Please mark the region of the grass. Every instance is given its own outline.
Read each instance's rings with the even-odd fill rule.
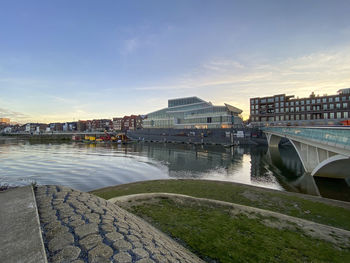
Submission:
[[[188,202],[181,204],[168,199],[157,199],[159,201],[145,202],[130,206],[129,211],[134,213],[143,218],[184,245],[207,262],[304,262],[350,262],[350,250],[338,248],[333,244],[306,236],[301,230],[295,231],[284,229],[280,230],[276,228],[268,227],[261,223],[262,218],[248,218],[247,216],[240,214],[233,217],[224,207],[209,207],[205,205],[200,205]]]
[[[196,197],[213,199],[255,207],[277,212],[340,228],[350,230],[350,209],[342,207],[322,199],[323,198],[315,198],[283,192],[273,191],[266,189],[239,184],[224,182],[201,180],[158,180],[154,181],[148,181],[128,184],[105,188],[90,192],[103,198],[108,199],[119,196],[142,193],[162,192],[183,194]]]

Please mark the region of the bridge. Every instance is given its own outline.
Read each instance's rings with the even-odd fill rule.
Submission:
[[[275,155],[278,151],[278,145],[282,137],[288,139],[294,147],[300,159],[305,171],[313,176],[319,176],[335,178],[350,178],[350,127],[294,127],[290,126],[286,127],[276,126],[262,128],[267,137],[270,152]]]

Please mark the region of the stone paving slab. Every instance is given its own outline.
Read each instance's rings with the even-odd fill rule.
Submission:
[[[36,204],[32,187],[30,186],[10,189],[0,193],[0,262],[4,263],[23,262],[31,262],[36,263],[47,262],[45,251],[43,244],[37,210]]]
[[[141,219],[118,206],[96,196],[61,186],[41,186],[36,189],[36,197],[45,247],[49,262],[131,262],[146,263],[159,262],[163,263],[177,262],[194,263],[203,261],[170,238]]]

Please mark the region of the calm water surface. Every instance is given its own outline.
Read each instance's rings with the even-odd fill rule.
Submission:
[[[0,140],[0,184],[8,184],[12,186],[25,185],[35,181],[39,184],[54,184],[65,185],[79,190],[86,191],[108,186],[144,180],[176,178],[191,178],[230,181],[270,188],[285,191],[299,192],[342,200],[350,201],[350,188],[346,181],[313,177],[304,175],[303,168],[294,149],[290,146],[280,148],[281,157],[276,159],[271,157],[266,147],[247,147],[225,148],[218,146],[200,146],[177,144],[149,144],[143,143],[127,145],[95,144],[72,143],[62,144],[47,143],[47,144],[31,143],[24,141]]]

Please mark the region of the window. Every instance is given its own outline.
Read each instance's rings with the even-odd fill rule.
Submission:
[[[300,119],[300,116],[298,115],[295,116],[297,121],[298,120]]]
[[[284,119],[289,120],[289,115],[284,116],[287,117]]]
[[[294,106],[294,101],[291,101],[290,104],[292,106]]]
[[[261,99],[260,103],[261,102],[262,103],[266,103],[266,99]]]
[[[284,96],[280,96],[280,101],[284,101]]]
[[[307,120],[310,120],[311,118],[311,114],[307,114]]]
[[[329,102],[333,102],[333,98],[331,98],[333,97],[329,98]]]
[[[326,103],[327,101],[326,97],[325,99],[324,97],[322,100],[323,103]]]
[[[289,106],[289,102],[286,102],[286,106]]]
[[[307,111],[310,111],[310,106],[308,106],[306,107]]]
[[[348,103],[343,103],[343,107],[345,110],[348,106]]]
[[[294,104],[299,105],[299,101],[295,101],[297,102]]]
[[[305,115],[303,113],[301,116],[301,120],[305,120]]]
[[[343,116],[344,118],[348,118],[348,112],[343,112]]]
[[[254,105],[251,105],[251,109],[254,109]]]
[[[276,121],[280,120],[279,119],[279,116],[276,116]]]
[[[255,105],[255,109],[258,109],[258,105]]]
[[[280,102],[280,106],[283,107],[284,107],[284,102]]]
[[[340,100],[340,98],[339,97],[335,97],[335,102],[339,102]]]
[[[337,119],[340,119],[341,117],[341,112],[337,112]]]
[[[258,99],[255,99],[255,104],[258,104]]]
[[[301,106],[301,111],[305,111],[305,107],[303,106]]]
[[[324,119],[328,119],[328,113],[324,113]]]
[[[315,99],[312,99],[312,104],[315,104]]]
[[[323,104],[323,110],[327,110],[328,106],[327,104]]]
[[[306,100],[306,104],[310,104],[310,100]]]
[[[275,97],[275,101],[279,101],[279,97]]]
[[[337,109],[340,109],[341,108],[341,104],[339,103],[337,103],[336,106]]]
[[[292,106],[290,109],[290,112],[294,112],[294,108]]]
[[[317,99],[317,103],[321,103],[321,99]]]
[[[280,116],[280,120],[283,121],[284,120],[284,116]]]
[[[329,107],[331,110],[334,109],[334,104],[330,104]]]
[[[274,98],[269,98],[268,97],[267,102],[270,103],[274,102]]]
[[[275,103],[275,107],[279,107],[279,103]]]
[[[296,107],[296,112],[299,112],[299,107]]]
[[[346,96],[343,96],[342,99],[342,101],[345,101],[346,100]]]
[[[294,120],[294,115],[290,115],[290,120]]]
[[[279,113],[279,109],[277,107],[275,110],[276,113]]]
[[[334,119],[334,113],[330,113],[330,119]]]
[[[289,108],[286,108],[285,111],[288,112],[289,112]]]
[[[280,111],[282,114],[284,112],[284,108],[281,108]]]
[[[300,103],[302,104],[300,105],[304,105],[304,101],[305,102],[303,99]]]

